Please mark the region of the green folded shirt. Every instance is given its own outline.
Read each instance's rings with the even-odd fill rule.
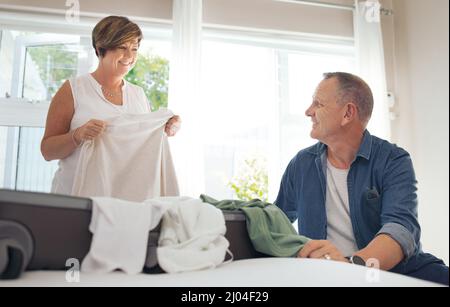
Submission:
[[[246,217],[247,230],[251,241],[256,251],[260,252],[267,255],[278,257],[296,257],[298,253],[304,245],[309,239],[298,234],[285,214],[276,206],[270,203],[264,202],[258,199],[254,199],[250,201],[230,200],[223,200],[219,201],[206,195],[202,194],[199,198],[204,202],[211,204],[224,211],[231,211],[242,210]]]

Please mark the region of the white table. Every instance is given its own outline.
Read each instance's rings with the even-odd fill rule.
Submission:
[[[167,287],[296,287],[323,286],[328,287],[341,286],[372,287],[387,286],[430,287],[439,285],[393,273],[370,269],[356,265],[324,260],[285,258],[256,258],[258,259],[241,260],[222,265],[215,269],[177,274],[148,274],[128,275],[121,272],[114,272],[102,275],[80,273],[80,283],[70,283],[66,281],[66,271],[37,271],[24,273],[20,279],[9,281],[0,281],[0,287],[19,286],[129,286],[156,287],[160,286]]]

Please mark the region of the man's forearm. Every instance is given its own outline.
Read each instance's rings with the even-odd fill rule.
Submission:
[[[367,263],[369,259],[376,259],[379,264],[379,269],[388,271],[394,267],[404,259],[404,254],[400,245],[393,239],[389,235],[381,234],[369,243],[367,247],[357,252],[356,255],[362,257]]]

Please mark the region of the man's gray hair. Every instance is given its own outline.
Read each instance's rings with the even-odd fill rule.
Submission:
[[[338,99],[338,103],[346,103],[351,102],[355,104],[358,110],[358,113],[361,120],[366,123],[368,122],[372,114],[374,101],[372,92],[370,88],[364,80],[357,76],[353,75],[349,73],[339,72],[331,72],[329,73],[323,73],[324,80],[335,78],[338,82],[339,86]]]

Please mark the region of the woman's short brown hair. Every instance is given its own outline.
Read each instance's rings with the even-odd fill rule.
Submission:
[[[123,44],[136,39],[140,42],[143,36],[139,26],[131,21],[127,18],[122,16],[109,16],[102,19],[94,28],[92,34],[92,43],[97,56],[104,56],[107,50],[111,50],[116,48]]]

